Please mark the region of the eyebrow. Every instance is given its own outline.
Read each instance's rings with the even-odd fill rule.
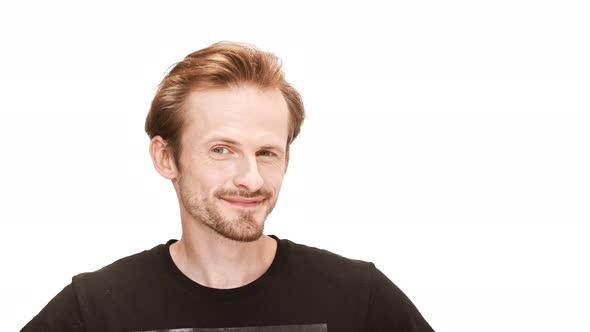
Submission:
[[[236,146],[242,146],[242,144],[234,140],[228,138],[215,136],[206,141],[210,143],[217,141],[225,143]],[[285,154],[285,149],[277,145],[264,145],[260,147],[262,148],[260,149],[266,149],[279,151],[281,154]]]
[[[220,137],[213,137],[208,140],[207,139],[207,143],[211,143],[215,141],[218,141],[223,142],[228,144],[237,146],[241,146],[242,145],[238,142],[234,140],[228,138]]]

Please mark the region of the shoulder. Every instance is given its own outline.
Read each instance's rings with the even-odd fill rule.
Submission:
[[[161,244],[149,250],[145,250],[141,252],[128,256],[122,258],[98,270],[91,272],[80,273],[72,278],[72,285],[78,295],[91,295],[88,293],[108,293],[116,289],[132,287],[138,283],[138,280],[145,280],[146,276],[149,276],[154,273],[161,253],[165,248],[165,244]]]
[[[321,279],[332,282],[350,284],[350,283],[368,285],[372,278],[375,268],[373,263],[361,260],[348,258],[328,250],[306,245],[300,244],[285,239],[281,239],[282,243],[285,249],[285,261],[291,269],[296,269],[299,274],[312,276],[316,280]]]
[[[158,259],[165,247],[163,244],[153,248],[118,260],[96,271],[78,274],[72,278],[72,283],[68,285],[59,293],[24,327],[22,331],[81,331],[89,320],[98,317],[97,313],[104,312],[104,308],[111,308],[119,303],[124,303],[130,293],[136,291],[145,278],[150,275],[150,266],[155,266],[154,262]]]
[[[328,292],[342,304],[347,302],[351,298],[357,299],[359,304],[357,308],[366,319],[364,323],[369,331],[417,331],[432,332],[431,328],[411,301],[396,285],[371,262],[347,258],[326,250],[299,244],[286,240],[281,240],[286,250],[285,258],[290,273],[298,275],[297,279],[303,279],[304,283],[318,293]]]

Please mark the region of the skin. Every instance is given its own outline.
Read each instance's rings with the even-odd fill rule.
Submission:
[[[181,136],[180,168],[175,164],[170,150],[163,139],[157,135],[150,143],[150,153],[156,170],[164,177],[172,181],[179,201],[183,234],[179,241],[171,245],[170,250],[173,261],[184,274],[197,283],[211,288],[236,288],[254,281],[268,269],[276,252],[276,241],[263,234],[265,220],[276,204],[288,163],[288,138],[289,112],[286,102],[278,89],[262,89],[252,85],[243,84],[235,87],[192,91],[187,98],[185,106],[186,123]]]

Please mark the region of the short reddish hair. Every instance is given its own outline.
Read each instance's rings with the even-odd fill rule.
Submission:
[[[177,63],[164,78],[159,86],[146,119],[145,130],[150,139],[158,135],[165,139],[172,152],[177,165],[179,160],[181,148],[180,141],[180,136],[184,124],[183,105],[189,93],[196,89],[218,88],[229,87],[245,83],[253,84],[261,88],[278,88],[285,99],[290,113],[287,148],[299,134],[305,115],[303,102],[300,95],[285,79],[280,59],[271,53],[262,51],[251,44],[228,42],[219,42],[188,55],[182,61]]]

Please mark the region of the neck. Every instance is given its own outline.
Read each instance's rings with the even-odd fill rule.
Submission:
[[[190,279],[202,285],[212,288],[226,289],[240,287],[252,282],[264,274],[273,261],[277,244],[275,240],[265,235],[261,236],[258,240],[251,242],[240,242],[227,239],[216,233],[198,221],[188,220],[183,223],[183,234],[181,239],[170,246],[170,253],[175,264]]]

